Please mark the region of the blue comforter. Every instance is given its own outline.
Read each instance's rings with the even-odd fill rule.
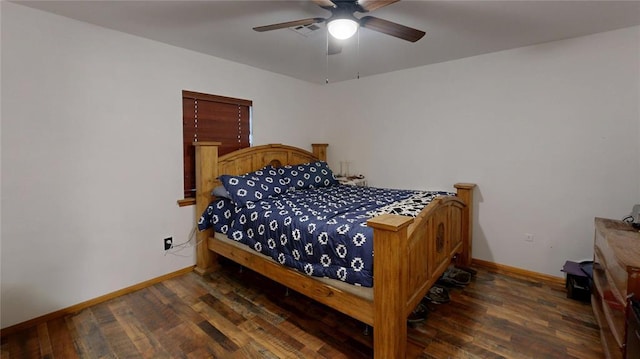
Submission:
[[[366,287],[373,286],[373,230],[366,225],[366,220],[383,213],[388,213],[414,216],[435,197],[441,195],[455,195],[455,193],[387,189],[338,185],[320,188],[292,191],[258,202],[250,202],[244,207],[236,207],[230,199],[218,199],[212,202],[199,220],[199,229],[203,230],[213,226],[216,232],[226,233],[228,237],[272,258],[282,264],[294,268],[311,276],[327,277]]]

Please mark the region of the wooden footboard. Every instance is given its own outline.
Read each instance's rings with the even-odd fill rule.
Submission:
[[[415,218],[393,215],[382,215],[369,220],[368,225],[374,229],[374,271],[373,302],[349,293],[261,257],[255,251],[240,249],[215,239],[211,230],[197,233],[196,270],[201,275],[215,270],[217,265],[216,256],[221,255],[231,259],[309,297],[374,327],[374,358],[404,358],[406,353],[407,329],[406,318],[455,257],[459,264],[469,265],[471,258],[472,209],[474,184],[455,184],[458,197],[440,197],[434,200]],[[223,174],[237,175],[257,170],[268,164],[277,165],[297,164],[318,160],[326,160],[326,144],[313,144],[313,152],[278,144],[252,147],[218,157],[217,147],[219,143],[193,143],[196,147],[196,217],[204,211],[211,200],[211,191],[218,184],[217,177]]]
[[[406,320],[409,315],[451,263],[454,258],[461,261],[465,258],[470,258],[471,236],[469,223],[471,213],[467,208],[464,197],[472,204],[472,191],[475,185],[471,184],[455,184],[458,191],[458,197],[439,197],[432,201],[416,218],[394,215],[382,215],[367,221],[368,225],[374,229],[374,351],[375,358],[405,358],[407,331]]]

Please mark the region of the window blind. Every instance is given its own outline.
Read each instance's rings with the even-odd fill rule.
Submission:
[[[184,174],[184,198],[195,198],[195,148],[192,143],[197,142],[215,141],[222,143],[219,149],[219,155],[223,155],[242,148],[250,147],[250,109],[253,101],[194,92],[186,90],[182,92],[183,98],[183,152]]]

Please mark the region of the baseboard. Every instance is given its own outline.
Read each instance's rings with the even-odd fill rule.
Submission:
[[[501,264],[482,260],[474,258],[472,260],[472,265],[500,272],[507,274],[513,274],[527,277],[556,284],[560,284],[564,286],[565,282],[564,278],[549,275],[531,271],[526,270],[519,268]]]
[[[193,271],[194,266],[189,266],[189,267],[154,278],[116,291],[57,311],[47,314],[38,317],[27,321],[16,324],[0,330],[0,337],[13,334],[20,331],[63,316],[77,312],[92,306],[109,300],[123,295],[128,294],[161,282]]]

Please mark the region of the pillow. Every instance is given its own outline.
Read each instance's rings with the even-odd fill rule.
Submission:
[[[285,192],[284,188],[280,185],[280,176],[277,170],[271,167],[264,167],[266,168],[239,176],[223,175],[218,177],[236,205],[242,207],[246,206],[248,202],[256,202],[265,199],[269,197],[273,197]]]
[[[218,198],[222,198],[231,199],[231,197],[229,193],[225,188],[223,185],[221,185],[215,187],[212,192],[212,195]]]
[[[330,168],[328,166],[326,162],[320,161],[297,165],[289,165],[278,168],[278,173],[281,175],[280,184],[289,190],[312,188],[326,187],[339,184]]]

